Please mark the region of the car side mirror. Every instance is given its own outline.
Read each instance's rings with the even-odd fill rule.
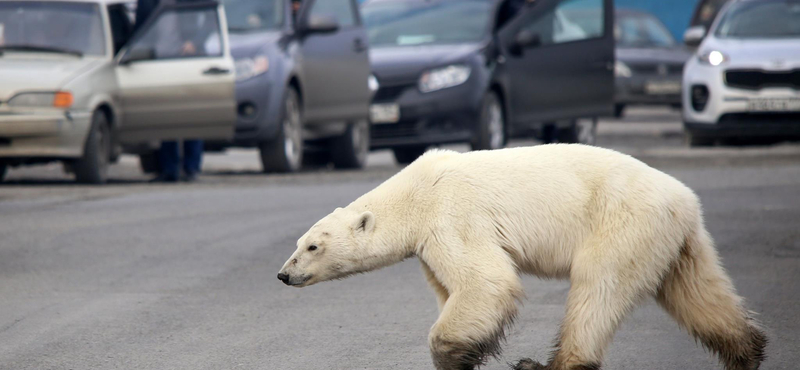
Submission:
[[[126,65],[138,61],[155,60],[155,52],[154,48],[150,47],[134,47],[124,54],[120,60],[119,65]]]
[[[329,33],[336,32],[340,26],[336,17],[329,15],[311,15],[300,29],[303,34],[320,33]]]
[[[539,35],[532,32],[528,30],[522,30],[517,33],[511,46],[511,51],[516,54],[520,54],[523,49],[535,47],[541,45],[541,39]]]
[[[706,28],[703,26],[694,26],[687,29],[684,34],[684,43],[688,46],[695,47],[699,46],[702,41],[706,35]]]

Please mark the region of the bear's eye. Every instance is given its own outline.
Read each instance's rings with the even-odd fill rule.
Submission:
[[[316,245],[312,245],[308,247],[308,251],[313,251],[317,249],[317,246]]]

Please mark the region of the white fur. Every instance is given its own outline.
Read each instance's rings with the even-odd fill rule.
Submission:
[[[426,277],[437,295],[441,313],[429,336],[434,363],[438,369],[470,368],[483,362],[485,355],[498,353],[497,341],[517,312],[516,303],[522,296],[519,273],[570,280],[572,285],[557,350],[549,368],[561,369],[600,364],[607,344],[622,319],[643,297],[662,295],[661,300],[681,324],[703,340],[703,334],[728,336],[741,342],[750,325],[704,229],[698,197],[679,181],[631,157],[613,151],[581,145],[548,145],[535,147],[464,153],[438,150],[431,151],[370,192],[321,220],[298,240],[298,249],[280,271],[291,276],[293,285],[304,286],[386,266],[412,256],[419,257]],[[706,317],[686,318],[704,304],[702,296],[686,304],[677,301],[688,295],[679,288],[711,292],[722,302],[714,308],[727,315],[712,327],[703,327]],[[683,276],[675,267],[683,252],[703,255],[699,259],[689,256],[691,262],[708,271],[714,286],[701,286],[705,282]],[[675,281],[667,293],[661,285],[668,276]],[[310,244],[319,248],[308,252]]]

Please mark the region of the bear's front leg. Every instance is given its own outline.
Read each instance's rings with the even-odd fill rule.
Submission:
[[[506,328],[513,320],[517,312],[516,304],[523,294],[515,266],[501,248],[463,247],[469,254],[440,245],[435,246],[427,245],[425,251],[420,257],[448,293],[439,317],[432,329],[429,338],[429,344],[434,364],[437,370],[471,370],[485,363],[488,357],[500,354],[500,343]]]

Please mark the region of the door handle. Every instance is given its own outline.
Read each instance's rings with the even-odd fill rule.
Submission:
[[[354,45],[353,47],[354,51],[358,52],[359,53],[367,49],[367,47],[364,43],[362,39],[358,38],[354,40]]]
[[[230,69],[222,68],[215,66],[207,69],[202,72],[205,75],[221,75],[230,73]]]

